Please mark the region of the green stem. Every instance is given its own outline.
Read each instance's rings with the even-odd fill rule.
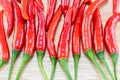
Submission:
[[[18,56],[20,51],[16,50],[12,50],[12,55],[10,67],[8,76],[8,80],[12,79],[11,78],[13,67],[14,64]]]
[[[6,62],[6,61],[2,59],[0,59],[0,69]]]
[[[54,76],[56,68],[57,58],[55,57],[51,57],[52,67],[51,75],[50,80],[54,80]]]
[[[24,53],[23,57],[22,62],[17,75],[16,80],[20,80],[19,79],[24,68],[28,61],[30,60],[31,56],[29,54],[25,53]]]
[[[78,72],[78,65],[80,57],[80,54],[75,54],[73,55],[74,61],[74,67],[75,71],[74,69],[75,77],[74,75],[75,79],[76,80],[77,80]]]
[[[107,80],[107,78],[105,74],[99,64],[96,60],[95,58],[93,49],[90,49],[85,52],[86,55],[96,67],[101,74],[104,80]]]
[[[37,51],[37,55],[39,67],[45,79],[45,80],[49,80],[49,79],[44,69],[42,59],[43,61],[44,53],[41,51]]]
[[[68,77],[68,80],[73,80],[70,73],[68,69],[68,67],[67,63],[68,63],[67,59],[63,58],[59,60],[61,66],[65,72]]]
[[[104,57],[104,51],[100,51],[96,53],[96,54],[98,58],[103,64],[107,70],[109,74],[112,79],[113,80],[115,80],[113,76],[107,63]]]
[[[112,57],[112,61],[114,66],[114,74],[115,80],[119,80],[117,78],[117,67],[118,57],[118,53],[114,53],[110,56]]]

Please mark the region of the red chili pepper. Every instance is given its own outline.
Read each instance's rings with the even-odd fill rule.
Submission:
[[[73,23],[75,19],[78,12],[81,0],[74,0],[73,3],[73,7],[72,5],[73,9],[73,14],[72,21]]]
[[[25,44],[24,53],[23,57],[22,62],[17,75],[16,80],[19,80],[21,74],[25,66],[25,65],[30,59],[34,54],[35,46],[36,35],[35,20],[34,4],[34,0],[30,0],[29,6],[28,9],[28,13],[30,17],[29,18],[27,21],[26,31],[26,35]]]
[[[21,0],[21,5],[20,5],[23,18],[26,20],[30,19],[29,18],[28,11],[28,0]]]
[[[3,4],[4,11],[6,15],[8,23],[7,34],[8,38],[9,37],[13,30],[14,22],[14,18],[13,9],[10,1],[8,0],[1,0],[2,2],[2,6]]]
[[[21,0],[16,0],[20,3],[21,3]]]
[[[4,10],[0,11],[0,31],[1,29],[0,34],[0,69],[9,59],[9,50],[6,38],[4,29],[3,20],[3,11]]]
[[[67,11],[69,8],[69,6],[70,0],[61,0],[62,10],[64,14],[64,17],[66,15]]]
[[[101,15],[99,9],[96,9],[95,13],[94,11],[93,21],[94,25],[93,23],[94,27],[94,28],[93,32],[94,30],[93,37],[94,35],[93,39],[94,45],[94,49],[99,60],[103,63],[106,68],[112,79],[113,80],[114,80],[114,78],[107,63],[104,56],[104,50],[103,37],[103,29]]]
[[[56,30],[62,15],[62,10],[60,5],[59,7],[54,15],[49,28],[47,38],[47,46],[49,54],[52,64],[52,69],[51,76],[50,80],[53,80],[55,72],[57,60],[57,53],[55,48],[54,39]]]
[[[35,1],[37,2],[43,11],[44,7],[42,0],[37,0]]]
[[[37,52],[36,50],[37,53],[38,63],[42,73],[45,79],[45,80],[49,80],[47,75],[44,69],[42,60],[43,60],[44,55],[46,47],[46,37],[45,24],[45,20],[43,12],[41,8],[37,2],[35,2],[35,7],[37,11],[38,17],[38,30],[37,35],[36,48]]]
[[[82,27],[82,44],[83,50],[88,58],[92,61],[92,62],[97,68],[102,75],[105,80],[107,80],[107,79],[102,69],[96,60],[94,54],[92,42],[92,38],[91,29],[90,28],[93,15],[94,12],[99,5],[107,1],[108,0],[97,0],[91,4],[90,5],[86,11],[84,15]]]
[[[75,20],[74,26],[72,34],[72,52],[74,60],[74,64],[75,70],[74,69],[75,73],[75,80],[77,80],[77,77],[78,73],[77,75],[78,69],[78,65],[81,53],[80,55],[81,51],[80,53],[80,47],[81,33],[82,24],[84,13],[85,8],[87,4],[87,2],[90,0],[84,0],[84,1],[79,8],[76,19]]]
[[[114,72],[115,80],[117,80],[117,70],[116,72],[118,57],[118,52],[119,54],[118,46],[116,42],[118,41],[116,41],[115,32],[115,26],[118,21],[120,21],[120,13],[117,13],[115,14],[109,18],[107,22],[106,23],[104,33],[104,39],[107,50],[110,55],[111,55],[113,64],[114,66]]]
[[[113,0],[113,14],[118,13],[119,6],[120,2],[120,0]]]
[[[70,43],[70,34],[71,30],[72,18],[72,8],[68,9],[68,10],[66,14],[63,27],[62,32],[61,32],[59,41],[58,45],[58,49],[57,53],[58,53],[57,57],[59,61],[61,66],[67,75],[69,80],[72,80],[72,78],[68,69],[68,67],[67,63],[69,55]]]
[[[8,80],[10,80],[12,72],[13,66],[19,54],[22,49],[24,40],[24,20],[23,20],[21,12],[19,7],[16,1],[17,0],[11,0],[12,2],[13,7],[14,11],[15,19],[15,26],[13,39],[12,46],[12,55],[10,67],[9,71]]]
[[[48,0],[48,8],[46,18],[46,32],[49,28],[49,26],[53,17],[56,5],[57,0]]]

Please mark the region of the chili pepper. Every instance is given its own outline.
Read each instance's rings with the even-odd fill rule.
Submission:
[[[9,50],[6,38],[4,29],[3,20],[3,10],[1,10],[0,13],[0,31],[1,29],[0,34],[0,69],[9,59]]]
[[[119,6],[120,2],[120,0],[113,0],[113,14],[118,13]]]
[[[81,33],[82,24],[84,13],[85,8],[87,4],[87,2],[90,0],[84,0],[84,1],[79,8],[77,16],[75,20],[74,26],[72,34],[72,52],[74,60],[74,64],[75,70],[74,69],[75,73],[75,80],[77,80],[77,78],[78,72],[77,74],[78,69],[78,65],[81,54],[80,55],[81,51],[80,53],[80,47]]]
[[[73,7],[72,5],[73,9],[73,14],[72,21],[73,23],[75,19],[78,12],[81,0],[73,0]]]
[[[66,15],[67,11],[69,8],[69,6],[70,0],[61,0],[62,9],[64,16]]]
[[[109,18],[105,26],[104,35],[104,39],[106,48],[112,59],[112,60],[114,67],[114,72],[115,80],[117,80],[117,70],[116,72],[118,57],[118,52],[119,54],[118,46],[116,42],[118,41],[116,41],[115,32],[115,26],[118,21],[120,21],[120,13],[117,13],[115,14]]]
[[[37,37],[36,48],[37,52],[36,50],[37,53],[38,63],[42,73],[45,79],[45,80],[49,80],[47,75],[44,69],[42,60],[43,60],[44,55],[46,47],[46,37],[45,24],[45,20],[43,12],[41,8],[40,8],[38,3],[36,1],[35,3],[35,7],[37,11],[38,17],[38,30]]]
[[[46,32],[49,28],[49,26],[53,17],[56,5],[57,0],[48,0],[48,8],[46,18]]]
[[[16,0],[20,3],[21,3],[21,0]]]
[[[61,32],[59,41],[58,45],[58,49],[57,53],[58,53],[57,57],[59,61],[61,66],[67,75],[69,80],[73,80],[72,79],[70,72],[69,72],[67,63],[69,55],[70,41],[70,35],[72,20],[72,8],[69,8],[66,14],[63,26],[62,32]]]
[[[94,43],[94,49],[99,60],[103,63],[106,68],[112,79],[113,80],[114,80],[114,78],[107,63],[104,57],[104,50],[103,37],[103,33],[102,22],[101,15],[99,9],[95,9],[97,10],[94,12],[93,20],[94,26],[94,31],[93,29],[94,32],[93,37],[94,35],[93,39]]]
[[[22,15],[25,20],[28,20],[29,19],[28,10],[28,0],[21,0],[21,4],[20,4]]]
[[[10,67],[8,76],[8,80],[10,80],[13,67],[14,64],[19,54],[22,49],[24,40],[24,20],[23,20],[21,12],[19,7],[16,1],[14,0],[10,0],[12,1],[13,9],[14,7],[15,21],[15,26],[13,39],[12,46],[12,55]]]
[[[108,80],[107,79],[102,69],[98,63],[95,58],[93,49],[92,44],[92,36],[90,28],[93,15],[94,12],[99,5],[107,1],[108,0],[97,0],[95,1],[91,4],[90,5],[86,11],[83,18],[82,31],[82,44],[83,50],[88,58],[92,61],[92,62],[97,68],[102,75],[104,79],[104,80]]]
[[[30,2],[28,8],[28,14],[30,17],[27,21],[26,31],[26,35],[25,44],[23,57],[22,62],[17,75],[16,80],[19,80],[21,74],[25,66],[25,65],[31,58],[34,54],[35,46],[36,35],[36,31],[35,28],[36,30],[35,25],[35,19],[34,4],[34,0],[30,0]]]
[[[42,0],[36,0],[37,4],[38,3],[42,10],[44,9],[44,4],[43,6]]]
[[[47,46],[50,57],[52,64],[52,69],[51,76],[50,80],[53,80],[54,75],[57,61],[57,53],[55,48],[54,39],[56,30],[59,23],[60,19],[62,15],[62,10],[60,5],[59,7],[54,15],[49,28],[47,38]]]
[[[10,0],[1,0],[2,2],[2,6],[3,4],[4,11],[6,15],[8,23],[7,33],[8,37],[9,37],[13,30],[14,22],[14,18],[13,9],[11,4],[12,3],[8,1]]]

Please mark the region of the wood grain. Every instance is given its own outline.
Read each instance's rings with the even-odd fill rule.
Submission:
[[[78,76],[78,80],[102,80],[102,78],[98,71],[97,70],[94,66],[87,58],[81,50],[81,58],[79,62]],[[31,60],[26,66],[23,72],[20,80],[44,80],[42,75],[40,71],[38,66],[36,52],[34,56]],[[102,19],[103,25],[104,26],[107,20],[112,14],[112,0],[107,0],[109,1],[100,7],[100,11],[102,15]],[[67,80],[67,78],[64,72],[61,68],[58,62],[57,65],[57,66],[54,80]],[[51,64],[48,53],[46,50],[45,56],[43,61],[45,69],[49,77],[50,77],[51,65]],[[0,68],[0,80],[7,80],[8,76],[8,72],[10,64],[10,60],[1,70]],[[14,66],[14,69],[12,75],[12,79],[10,80],[15,80],[16,75],[20,66],[20,65],[22,58],[23,54],[22,51]],[[72,77],[74,77],[74,66],[71,49],[70,48],[70,53],[68,65],[69,65],[69,67]],[[61,31],[64,20],[63,15],[60,23],[58,27],[55,39],[55,44],[57,47],[58,39],[59,41],[59,36]],[[117,42],[119,47],[119,51],[120,49],[120,23],[118,23],[116,29]],[[113,71],[113,67],[110,56],[109,56],[107,52],[105,50],[105,58],[107,61],[109,65],[111,70]],[[119,57],[118,64],[118,69],[117,67],[118,75],[118,80],[120,80],[120,67],[119,69],[120,65],[120,59]],[[9,44],[10,52],[12,48],[11,49],[12,43],[11,45],[12,39],[13,34],[12,36],[11,34],[11,36],[8,40],[7,38]],[[47,0],[43,0],[45,7],[44,13],[46,14],[47,6],[46,7],[47,3]],[[6,17],[4,17],[5,31],[7,27]],[[58,1],[57,4],[57,8],[60,3],[60,0],[56,0]],[[105,68],[104,70],[106,74],[107,76],[108,74],[106,70]],[[74,0],[71,0],[71,4],[72,2]]]

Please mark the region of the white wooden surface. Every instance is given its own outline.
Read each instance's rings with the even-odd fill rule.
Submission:
[[[94,66],[87,58],[81,50],[81,58],[79,62],[78,76],[78,80],[102,80],[102,78],[98,71],[97,70]],[[34,56],[31,60],[26,66],[21,76],[20,80],[44,80],[42,75],[39,69],[37,61],[36,52]],[[104,4],[104,5],[100,7],[100,11],[102,15],[103,26],[104,26],[107,20],[112,14],[112,0],[108,0],[108,2]],[[67,78],[64,72],[61,68],[58,62],[57,65],[57,66],[54,80],[67,80]],[[48,52],[46,50],[45,56],[43,62],[45,69],[49,77],[50,77],[51,66],[51,62],[49,58]],[[10,63],[10,61],[1,69],[0,70],[0,80],[7,80],[8,76],[8,72]],[[16,75],[20,66],[20,65],[22,58],[23,53],[21,51],[21,53],[14,66],[13,72],[12,75],[12,79],[10,80],[15,80]],[[70,53],[68,65],[69,65],[69,69],[72,76],[73,78],[74,76],[74,66],[72,54],[71,50],[70,48]],[[62,27],[63,23],[64,20],[62,15],[61,23],[60,21],[59,28],[58,27],[56,35],[55,39],[55,41],[56,47],[59,39],[59,37]],[[116,28],[117,44],[118,42],[119,49],[120,51],[120,32],[119,34],[120,30],[120,23],[118,23]],[[111,70],[113,71],[113,67],[110,56],[109,56],[107,52],[105,52],[105,58],[107,61],[109,65]],[[120,80],[120,67],[119,69],[120,65],[120,59],[119,57],[117,69],[118,75],[118,80]],[[12,39],[12,34],[11,36],[8,40],[8,42],[10,50],[11,51],[12,47],[11,49],[12,43],[11,45]],[[46,13],[47,5],[47,0],[43,0],[44,4],[45,4],[45,8],[44,12]],[[6,30],[7,26],[6,19],[4,19],[5,27]],[[60,3],[60,0],[57,0],[57,8]],[[104,70],[106,74],[107,75],[108,75],[105,69]],[[72,2],[74,0],[70,0],[72,4]],[[120,7],[119,10],[120,12]]]

